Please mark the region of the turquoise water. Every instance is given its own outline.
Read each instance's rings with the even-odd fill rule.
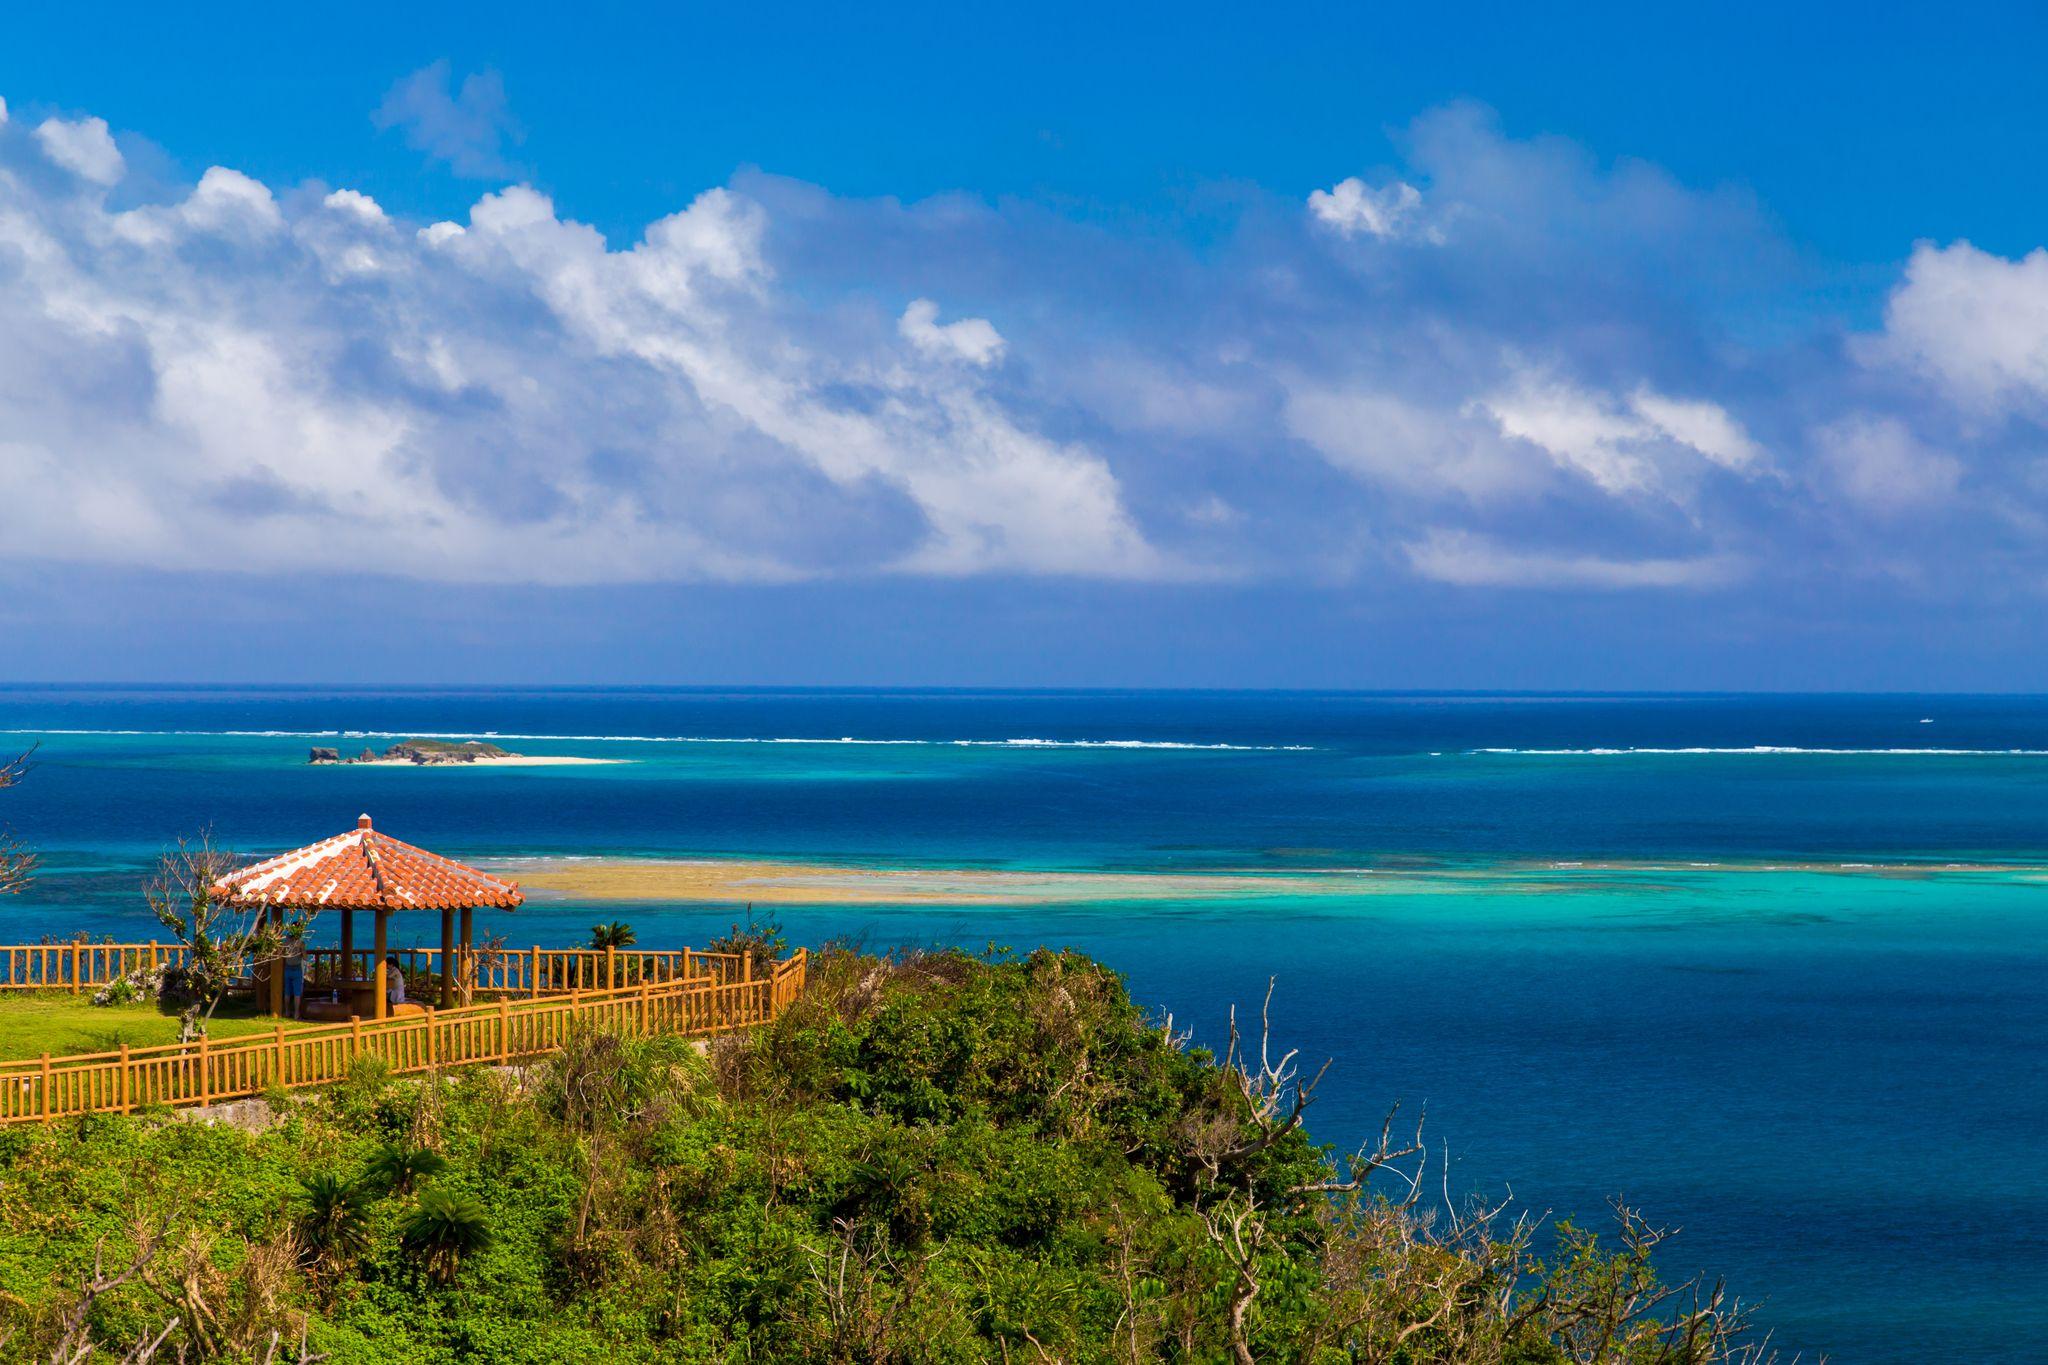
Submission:
[[[1515,698],[1153,694],[107,692],[0,688],[0,726],[43,745],[28,783],[0,796],[0,817],[46,852],[46,876],[3,914],[10,939],[73,928],[148,938],[137,878],[166,840],[208,824],[231,847],[263,853],[346,828],[363,809],[396,835],[466,858],[726,856],[1017,870],[1062,889],[1062,873],[1270,875],[1270,893],[1213,895],[1176,881],[1165,898],[998,905],[790,906],[779,913],[794,940],[1080,946],[1126,971],[1137,994],[1213,1041],[1230,1002],[1253,1008],[1273,977],[1275,1034],[1334,1065],[1311,1125],[1328,1142],[1357,1140],[1394,1100],[1428,1108],[1430,1133],[1450,1150],[1453,1189],[1503,1189],[1534,1210],[1595,1216],[1617,1194],[1682,1228],[1668,1264],[1718,1272],[1762,1307],[1782,1346],[1854,1361],[2048,1359],[2048,1333],[2048,936],[2043,933],[2048,704],[2033,698]],[[471,770],[307,768],[310,743],[387,743],[334,731],[487,733],[520,752],[625,758],[618,766]],[[499,927],[516,943],[574,941],[597,919],[629,918],[645,943],[700,942],[732,921],[737,908],[535,899]]]

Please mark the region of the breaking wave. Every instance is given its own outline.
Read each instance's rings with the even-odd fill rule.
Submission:
[[[554,734],[503,732],[436,732],[413,730],[168,730],[96,728],[19,728],[0,730],[6,734],[104,736],[293,738],[314,740],[421,739],[494,742],[503,740],[572,743],[646,743],[716,745],[815,745],[1048,749],[1097,749],[1274,752],[1310,751],[1316,746],[1126,739],[1054,739],[1027,737],[1000,739],[945,739],[833,737],[752,737]]]

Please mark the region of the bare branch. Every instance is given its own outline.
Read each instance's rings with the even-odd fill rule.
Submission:
[[[28,885],[39,861],[33,851],[9,834],[0,829],[0,895],[19,893]],[[35,746],[10,760],[0,761],[0,789],[10,788],[18,783],[30,768]]]

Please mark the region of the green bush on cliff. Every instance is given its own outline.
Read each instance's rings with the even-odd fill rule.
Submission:
[[[1423,1210],[1414,1147],[1387,1132],[1372,1149],[1341,1161],[1310,1143],[1298,1120],[1313,1087],[1289,1067],[1203,1053],[1146,1020],[1111,972],[1073,955],[1042,952],[1014,961],[935,953],[892,959],[821,953],[805,997],[775,1026],[712,1046],[591,1034],[522,1077],[485,1069],[414,1083],[365,1069],[256,1134],[153,1116],[0,1131],[0,1358],[45,1359],[67,1339],[113,1361],[175,1320],[160,1358],[355,1362],[1189,1360],[1552,1362],[1753,1359],[1715,1293],[1659,1289],[1647,1257],[1656,1235],[1626,1213],[1613,1250],[1567,1226],[1547,1264],[1532,1255],[1530,1231],[1473,1210]]]

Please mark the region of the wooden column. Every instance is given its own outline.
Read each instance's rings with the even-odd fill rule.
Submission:
[[[389,910],[379,905],[375,910],[374,933],[374,968],[372,974],[374,993],[372,1018],[379,1021],[389,1016],[389,1009],[387,993],[388,920]]]
[[[473,948],[473,908],[465,905],[460,912],[460,927],[459,931],[461,950],[460,970],[466,975],[462,988],[474,1002],[476,989],[482,984],[478,979]]]
[[[441,911],[441,950],[439,996],[439,1007],[445,1009],[452,1007],[454,998],[455,947],[454,928],[454,909],[445,906]]]
[[[337,999],[353,1012],[353,987],[354,979],[353,956],[354,946],[353,909],[344,908],[341,912],[341,920],[339,946],[340,960],[337,970]]]

